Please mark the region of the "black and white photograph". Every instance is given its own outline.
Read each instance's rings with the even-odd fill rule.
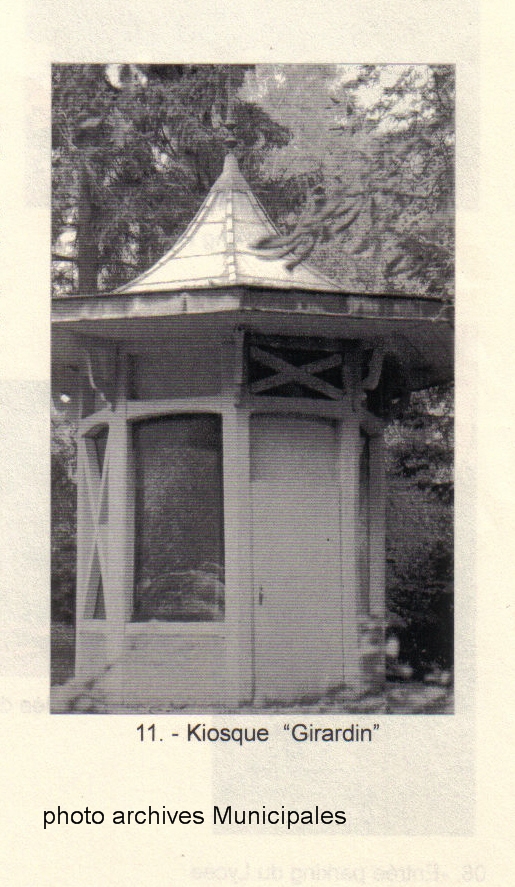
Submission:
[[[454,634],[453,547],[454,66],[450,65],[323,64],[105,64],[54,64],[52,68],[52,629],[52,708],[53,712],[282,712],[453,713]]]

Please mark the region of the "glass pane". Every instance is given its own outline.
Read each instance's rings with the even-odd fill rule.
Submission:
[[[222,620],[224,616],[224,551],[223,528],[222,433],[222,425],[220,416],[195,414],[166,417],[137,423],[133,431],[136,481],[135,550],[135,588],[133,620],[200,621]]]
[[[368,435],[361,433],[360,438],[361,449],[360,454],[359,485],[359,511],[358,544],[359,586],[360,596],[360,612],[368,615],[370,607],[370,445]]]

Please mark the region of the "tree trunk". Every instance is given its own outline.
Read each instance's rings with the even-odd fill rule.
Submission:
[[[87,149],[82,152],[79,174],[79,191],[77,237],[78,294],[92,294],[97,292],[98,286],[98,278],[99,262],[97,238],[98,232],[98,213],[92,192],[92,185],[87,162]]]

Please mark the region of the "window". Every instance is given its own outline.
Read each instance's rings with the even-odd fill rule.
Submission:
[[[222,425],[221,416],[206,414],[182,414],[137,422],[133,428],[133,443],[135,466],[135,577],[133,620],[142,622],[154,619],[165,621],[219,621],[224,619],[224,550],[223,527]]]

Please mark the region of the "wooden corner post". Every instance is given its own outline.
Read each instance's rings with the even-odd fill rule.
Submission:
[[[226,633],[225,639],[226,649],[227,699],[229,705],[237,705],[252,698],[253,671],[252,662],[252,625],[253,617],[251,571],[250,482],[249,417],[248,411],[241,403],[244,335],[242,330],[236,329],[233,339],[222,342],[222,403],[223,427],[224,505],[225,567],[226,604],[225,609]]]
[[[342,420],[340,424],[339,477],[340,485],[340,522],[341,544],[342,600],[343,679],[345,689],[353,694],[358,694],[362,688],[362,678],[359,636],[359,584],[358,551],[360,436],[359,402],[361,390],[359,374],[359,352],[355,349],[350,349],[345,356],[345,361],[343,369],[345,390],[342,407]]]
[[[109,472],[108,483],[109,505],[108,548],[108,587],[106,591],[107,637],[107,659],[112,662],[119,658],[123,653],[126,623],[130,618],[132,604],[133,554],[131,527],[133,508],[130,486],[132,474],[129,469],[130,449],[129,427],[127,421],[127,384],[128,364],[126,356],[119,351],[116,356],[116,396],[110,425],[109,440]]]

